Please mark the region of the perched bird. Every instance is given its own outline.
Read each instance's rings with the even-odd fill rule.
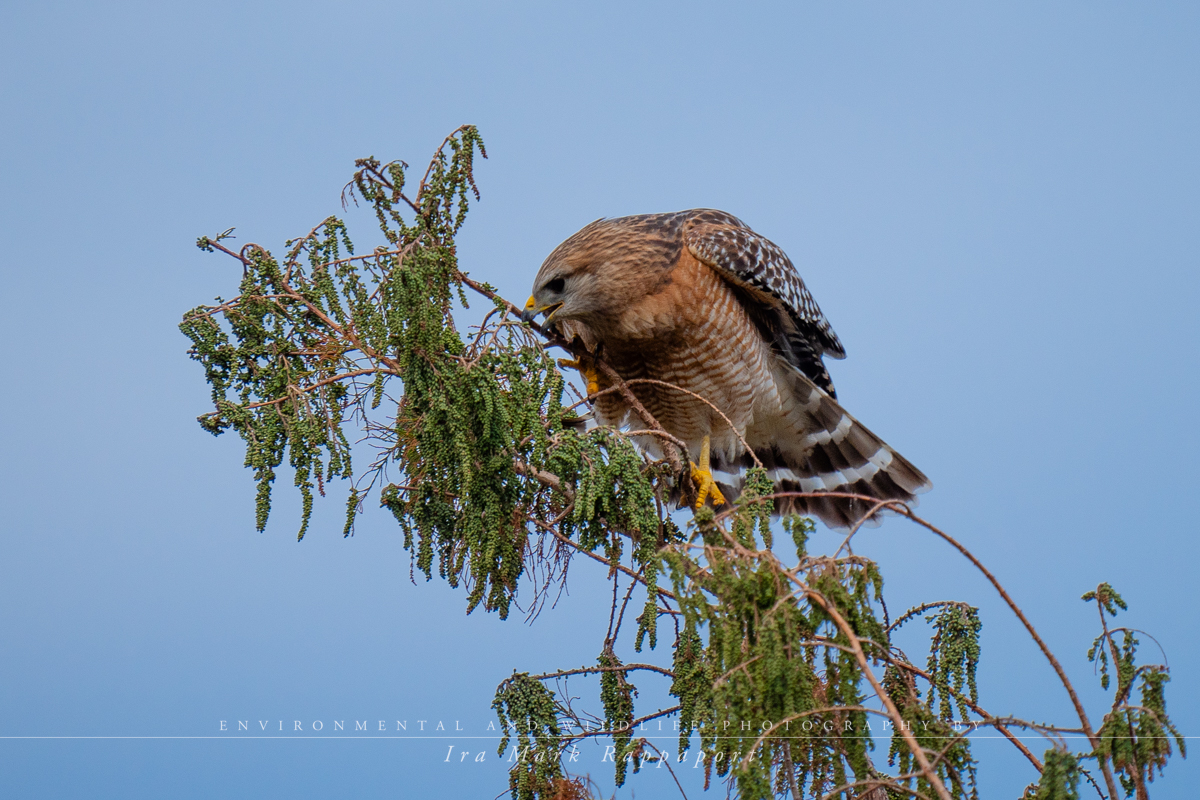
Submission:
[[[783,250],[729,214],[709,208],[672,213],[640,215],[594,221],[559,245],[542,264],[523,315],[527,321],[541,313],[570,340],[578,336],[588,351],[604,359],[667,432],[686,443],[689,453],[700,458],[691,468],[701,504],[723,505],[741,489],[743,470],[755,464],[747,445],[775,481],[777,492],[843,492],[908,502],[931,487],[927,477],[839,406],[823,357],[844,358],[844,348]],[[856,524],[875,504],[869,501],[827,497],[790,497],[776,500],[776,512],[812,514],[834,529]],[[645,427],[619,392],[606,392],[595,399],[595,417],[601,425]],[[584,359],[570,363],[583,371],[591,395],[607,387],[603,377]],[[663,457],[663,440],[653,435],[641,435],[637,444],[657,459]],[[729,477],[718,486],[713,471]]]

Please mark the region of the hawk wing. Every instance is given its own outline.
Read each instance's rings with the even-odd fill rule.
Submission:
[[[824,354],[836,359],[846,357],[843,346],[790,260],[777,245],[750,229],[736,217],[720,211],[706,209],[694,213],[685,225],[683,235],[685,244],[694,257],[716,270],[721,277],[741,292],[744,305],[760,326],[767,329],[770,338],[785,358],[830,395],[836,397],[831,379],[822,361]]]

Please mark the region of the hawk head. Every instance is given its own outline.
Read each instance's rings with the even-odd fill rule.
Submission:
[[[657,242],[645,236],[637,224],[638,217],[597,220],[565,240],[546,258],[534,280],[533,293],[526,304],[522,317],[527,322],[543,312],[549,322],[577,320],[603,327],[604,323],[614,321],[635,301],[653,292],[669,270],[674,259],[665,259]]]

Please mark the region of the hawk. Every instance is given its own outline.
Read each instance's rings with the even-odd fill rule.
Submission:
[[[699,494],[698,507],[708,501],[720,506],[741,489],[743,471],[759,460],[780,492],[840,492],[910,502],[932,485],[919,470],[839,406],[823,357],[845,358],[844,348],[785,252],[732,215],[714,209],[695,210],[597,220],[568,238],[548,256],[537,275],[523,317],[528,321],[541,313],[569,339],[578,337],[589,352],[601,356],[629,386],[640,403],[700,461],[691,466]],[[777,499],[776,512],[812,514],[834,529],[857,524],[874,503],[847,498],[802,496]],[[593,398],[597,423],[621,427],[635,422],[630,405],[615,391]],[[589,395],[599,393],[605,382],[584,360],[575,363],[587,378]],[[661,438],[642,434],[636,443],[657,459],[663,455]],[[714,471],[730,479],[717,483]]]

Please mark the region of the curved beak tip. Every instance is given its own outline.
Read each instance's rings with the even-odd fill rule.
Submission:
[[[521,320],[524,322],[531,322],[536,316],[538,312],[535,299],[532,295],[526,303],[523,311],[521,315]]]

